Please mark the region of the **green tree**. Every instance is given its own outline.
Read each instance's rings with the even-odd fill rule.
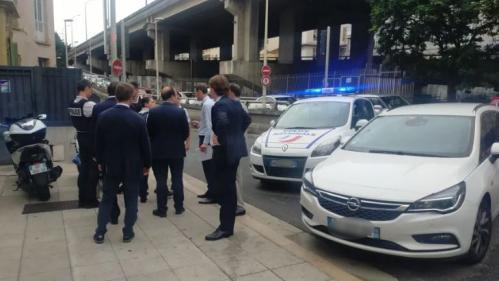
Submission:
[[[499,0],[373,0],[371,16],[372,22],[372,31],[377,33],[378,37],[379,53],[385,57],[385,63],[396,65],[407,71],[416,79],[427,81],[431,79],[443,82],[448,85],[448,100],[454,100],[456,96],[456,88],[460,86],[477,85],[499,86],[499,55],[497,43],[485,42],[484,38],[490,38],[499,34]]]
[[[55,42],[57,63],[57,67],[65,67],[65,57],[66,59],[65,45],[64,43],[58,34],[59,33],[55,33]]]

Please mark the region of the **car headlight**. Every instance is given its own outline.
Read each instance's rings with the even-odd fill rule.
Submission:
[[[466,190],[466,186],[464,182],[463,182],[456,185],[438,193],[433,194],[417,201],[410,205],[407,211],[410,212],[435,212],[444,214],[452,212],[460,208],[465,198]]]
[[[311,157],[315,157],[328,156],[340,145],[340,140],[338,139],[334,139],[332,140],[326,141],[323,143],[317,146],[313,151]]]
[[[263,154],[262,153],[261,148],[261,143],[257,142],[255,142],[252,148],[252,153],[259,155]]]
[[[303,183],[302,187],[304,191],[309,193],[314,196],[318,197],[318,194],[315,187],[313,183],[312,174],[312,172],[306,172],[303,178]]]

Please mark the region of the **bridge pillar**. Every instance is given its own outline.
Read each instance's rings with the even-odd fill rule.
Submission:
[[[297,29],[296,15],[294,7],[290,7],[283,11],[280,17],[279,28],[279,64],[292,64],[301,60],[301,43],[302,39],[301,32]]]
[[[247,0],[225,0],[225,9],[231,13],[234,17],[234,38],[233,42],[234,46],[234,50],[232,56],[232,60],[251,62],[258,61],[259,59],[258,36],[259,24],[259,1]]]
[[[368,61],[371,60],[368,53],[370,48],[371,52],[370,56],[372,56],[372,48],[369,47],[372,36],[369,31],[369,22],[358,22],[352,24],[351,47],[351,52],[352,64],[356,67],[361,68],[365,67]]]
[[[171,59],[170,34],[170,30],[163,28],[160,26],[158,26],[158,52],[159,60],[162,61],[170,61]],[[155,35],[155,25],[153,24],[148,24],[147,29],[147,34],[151,39],[156,40]]]
[[[200,46],[200,42],[197,36],[191,36],[190,40],[189,55],[190,60],[191,60],[194,62],[198,62],[202,61],[202,49]]]
[[[220,46],[220,61],[225,61],[232,60],[232,42],[230,41],[224,41],[226,42],[222,42]]]

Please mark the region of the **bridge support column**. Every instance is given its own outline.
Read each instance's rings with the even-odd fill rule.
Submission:
[[[225,9],[231,13],[234,17],[234,51],[231,59],[240,61],[251,62],[258,61],[259,59],[258,36],[259,24],[259,1],[247,0],[225,0]]]
[[[220,46],[220,61],[225,61],[232,60],[232,42],[230,41],[224,41],[226,42],[222,42]]]
[[[351,47],[351,55],[352,63],[354,67],[361,68],[365,67],[367,63],[370,59],[368,58],[369,54],[368,55],[369,49],[371,50],[370,56],[372,56],[372,48],[369,47],[369,42],[372,36],[369,32],[369,26],[368,22],[358,22],[352,24]]]
[[[202,48],[200,47],[200,43],[198,38],[196,36],[192,36],[190,39],[189,57],[192,62],[199,62],[203,60],[202,55]]]
[[[296,16],[294,7],[290,7],[283,12],[280,17],[279,30],[279,60],[278,58],[280,64],[292,64],[301,60],[301,43],[302,39],[301,32],[297,29]]]
[[[170,37],[170,31],[159,26],[158,27],[158,50],[159,60],[162,61],[169,61],[171,60]],[[155,35],[155,25],[150,23],[147,27],[147,34],[151,39],[156,40]]]

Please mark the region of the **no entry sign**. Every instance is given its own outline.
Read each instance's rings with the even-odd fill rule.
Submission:
[[[269,67],[271,66],[265,65],[261,68],[262,77],[263,76],[270,76],[272,72],[271,68]]]
[[[117,59],[112,62],[112,74],[115,76],[119,77],[122,73],[123,69],[123,65],[121,60]]]

